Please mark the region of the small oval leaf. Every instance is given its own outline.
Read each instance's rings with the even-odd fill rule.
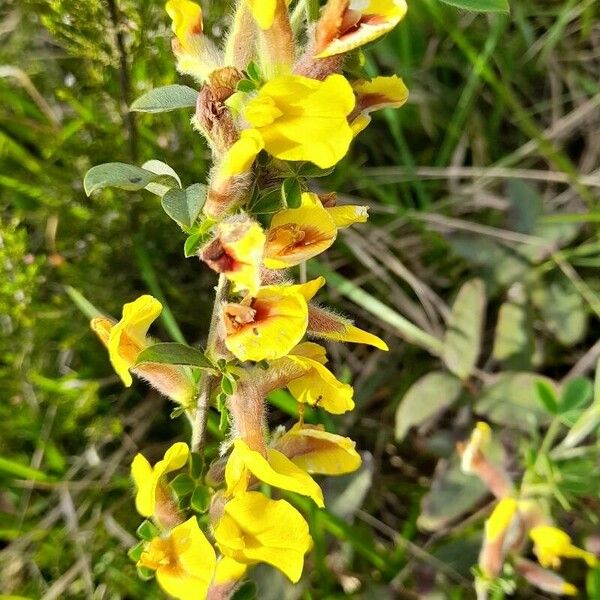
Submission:
[[[84,187],[85,193],[89,196],[95,191],[110,187],[114,187],[129,191],[137,191],[146,188],[149,184],[159,181],[166,185],[170,183],[171,187],[179,185],[178,181],[171,176],[160,173],[156,173],[146,169],[125,163],[114,162],[93,166],[86,174],[84,178]]]
[[[465,283],[459,291],[452,308],[445,337],[443,351],[443,360],[450,371],[462,380],[467,379],[475,366],[480,353],[481,341],[486,302],[485,285],[481,279],[474,279]]]
[[[201,369],[214,370],[214,366],[201,350],[183,344],[172,342],[154,344],[142,351],[138,356],[135,364],[150,363],[168,364],[190,366],[201,368]]]
[[[205,185],[199,184],[193,184],[184,190],[178,189],[170,189],[163,197],[161,203],[163,208],[169,217],[184,229],[189,229],[194,225],[200,214],[205,203],[207,190]]]
[[[432,372],[417,380],[407,391],[398,407],[396,414],[396,425],[395,434],[397,442],[403,440],[410,428],[422,424],[454,403],[460,395],[462,388],[462,382],[452,375],[444,372]]]
[[[134,101],[130,108],[131,111],[139,112],[156,113],[166,112],[182,108],[191,108],[196,106],[198,95],[197,91],[187,86],[175,84],[157,88],[150,91]]]

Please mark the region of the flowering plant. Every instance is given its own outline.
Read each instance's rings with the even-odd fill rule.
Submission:
[[[129,190],[145,189],[159,196],[166,212],[187,235],[185,256],[196,256],[220,276],[205,350],[177,343],[160,343],[148,336],[148,330],[163,308],[157,299],[146,295],[124,305],[120,320],[98,316],[90,324],[108,350],[110,361],[125,386],[131,386],[135,374],[179,405],[174,414],[186,414],[193,428],[190,444],[177,442],[153,466],[139,453],[130,468],[136,488],[136,509],[146,520],[138,530],[143,540],[131,552],[142,576],[154,576],[167,594],[180,599],[225,599],[233,596],[249,567],[264,562],[282,571],[293,583],[299,580],[312,541],[306,520],[288,500],[272,498],[280,490],[308,496],[319,508],[324,505],[323,493],[312,475],[339,475],[357,470],[362,461],[351,439],[303,423],[306,404],[338,415],[354,409],[352,386],[338,380],[328,368],[325,347],[304,338],[367,344],[387,351],[385,342],[313,301],[325,281],[322,277],[306,281],[304,263],[333,245],[339,230],[368,219],[366,206],[337,206],[335,193],[317,193],[309,180],[324,175],[346,155],[353,139],[368,125],[373,110],[404,105],[409,93],[399,77],[356,78],[362,63],[361,47],[390,31],[406,14],[405,0],[329,0],[316,19],[304,18],[304,1],[290,11],[286,0],[239,0],[222,47],[204,32],[201,6],[189,0],[169,0],[165,7],[172,20],[173,48],[179,71],[196,79],[201,91],[180,84],[154,90],[133,103],[132,110],[157,112],[195,106],[193,126],[208,140],[214,162],[208,183],[182,187],[180,178],[167,164],[152,160],[140,167],[113,162],[92,168],[84,179],[87,193],[111,186]],[[299,421],[290,430],[269,431],[265,413],[265,397],[270,391],[286,387],[298,403]],[[221,426],[228,434],[219,458],[208,465],[203,453],[208,414],[212,406],[221,412]],[[294,283],[292,268],[300,266],[301,282]]]

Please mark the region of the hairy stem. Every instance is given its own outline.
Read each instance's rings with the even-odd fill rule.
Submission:
[[[192,425],[192,433],[191,448],[193,452],[202,452],[205,440],[205,434],[210,404],[210,396],[212,387],[215,380],[215,376],[205,372],[202,377],[199,388],[195,410]],[[218,342],[220,313],[223,300],[226,298],[228,288],[226,276],[221,273],[218,283],[216,287],[215,296],[207,342],[207,346],[206,351],[210,358],[214,358],[216,346]]]

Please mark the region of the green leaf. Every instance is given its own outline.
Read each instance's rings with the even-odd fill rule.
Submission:
[[[297,178],[288,178],[283,181],[281,189],[281,195],[284,202],[288,208],[298,208],[301,204],[302,189]]]
[[[137,529],[136,532],[137,536],[143,540],[149,541],[158,536],[160,533],[156,526],[148,520],[144,520]]]
[[[563,388],[559,404],[560,412],[563,413],[579,408],[586,404],[593,397],[593,386],[591,381],[584,377],[576,377],[567,381]]]
[[[238,83],[235,90],[246,93],[252,92],[257,90],[255,82],[249,79],[241,79]]]
[[[85,193],[89,196],[94,192],[98,190],[110,187],[114,187],[129,191],[137,191],[145,188],[150,184],[158,181],[167,185],[170,182],[174,182],[174,185],[178,185],[178,181],[172,177],[162,174],[158,174],[146,169],[124,163],[114,162],[93,166],[86,174],[84,178],[84,187]]]
[[[429,492],[422,498],[421,513],[418,520],[419,527],[429,531],[434,531],[446,526],[474,507],[489,493],[486,487],[476,476],[466,474],[461,471],[459,459],[455,457],[449,464],[444,458],[438,463]]]
[[[178,498],[182,498],[192,493],[195,487],[195,482],[188,474],[184,473],[180,473],[171,481],[170,486],[178,497]]]
[[[205,464],[203,455],[199,453],[195,452],[190,452],[190,474],[193,479],[199,479],[202,475],[204,468]]]
[[[167,192],[162,199],[161,204],[166,213],[170,217],[185,230],[190,228],[194,225],[200,214],[204,205],[206,199],[207,187],[201,184],[193,184],[184,190],[178,189],[172,189]]]
[[[433,372],[427,374],[412,385],[405,394],[396,412],[395,436],[397,441],[403,440],[410,428],[424,423],[454,403],[460,395],[462,388],[462,382],[452,375],[444,372]]]
[[[506,13],[510,11],[508,0],[440,0],[445,3],[452,6],[466,10],[478,12],[502,12]]]
[[[133,562],[137,563],[141,557],[145,547],[145,543],[143,540],[128,550],[127,555]]]
[[[444,361],[449,370],[462,380],[468,379],[471,374],[479,356],[481,347],[481,337],[485,313],[486,299],[485,287],[483,281],[478,278],[465,283],[460,289],[453,305],[447,328],[442,355]]]
[[[531,360],[534,350],[534,343],[532,327],[532,321],[525,298],[518,298],[505,303],[500,307],[493,348],[493,357],[502,362],[507,369],[528,369],[531,365]]]
[[[208,489],[204,486],[201,485],[196,487],[193,492],[190,503],[191,508],[195,511],[202,514],[207,512],[210,505],[210,495]]]
[[[154,363],[192,366],[208,370],[214,370],[214,366],[201,350],[180,343],[172,342],[154,344],[142,351],[138,356],[135,365],[146,363]]]
[[[183,108],[195,108],[198,96],[198,92],[189,86],[175,84],[157,88],[150,91],[134,101],[130,108],[131,111],[153,113],[161,113]]]
[[[182,186],[181,181],[174,169],[164,162],[157,160],[149,160],[142,165],[142,168],[157,174],[157,175],[172,178],[173,181],[168,181],[168,183],[156,183],[154,182],[147,185],[145,189],[162,198],[168,191],[174,187],[173,183],[177,182],[180,189]]]
[[[270,189],[256,196],[251,202],[249,208],[250,212],[257,215],[264,214],[271,214],[277,212],[283,208],[281,188],[273,188],[275,189]]]
[[[479,400],[475,403],[475,411],[495,423],[512,426],[521,430],[529,431],[533,427],[550,423],[550,417],[540,402],[536,388],[536,382],[540,380],[546,382],[554,391],[559,387],[550,379],[535,373],[521,372],[504,372],[498,376],[494,383],[483,390]]]
[[[144,581],[149,581],[153,579],[155,575],[155,571],[151,569],[144,567],[137,567],[137,571],[138,577]]]
[[[83,294],[73,287],[66,285],[65,290],[70,299],[83,314],[89,319],[94,319],[92,318],[103,316],[103,313],[84,297]]]
[[[254,600],[257,596],[258,591],[256,583],[252,581],[246,581],[237,589],[231,598],[231,600]]]
[[[224,394],[230,396],[235,393],[236,387],[237,387],[235,379],[234,379],[226,374],[224,374],[221,380],[221,388]]]
[[[555,389],[547,381],[539,380],[535,382],[536,391],[540,400],[548,412],[548,413],[553,415],[557,414],[558,404],[558,400]]]
[[[569,347],[578,343],[585,337],[588,327],[588,311],[585,301],[564,275],[558,274],[550,280],[541,280],[532,293],[532,301],[540,310],[544,327],[563,345]]]

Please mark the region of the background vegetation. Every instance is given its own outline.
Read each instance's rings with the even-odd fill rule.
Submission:
[[[322,186],[372,206],[370,224],[345,232],[334,249],[312,267],[316,274],[335,270],[328,302],[386,338],[393,350],[387,355],[361,347],[331,346],[335,372],[356,382],[357,411],[326,424],[357,439],[366,456],[361,473],[332,482],[329,510],[313,511],[295,498],[308,511],[316,547],[299,586],[291,590],[273,570],[256,569],[262,598],[334,598],[353,594],[358,598],[473,598],[470,570],[476,561],[482,522],[493,504],[483,489],[455,471],[454,443],[466,437],[477,415],[491,422],[503,443],[506,464],[516,476],[536,461],[543,429],[553,415],[560,426],[572,424],[592,399],[591,377],[599,353],[600,268],[600,6],[596,0],[521,0],[513,2],[511,16],[474,16],[431,0],[411,0],[408,18],[390,35],[367,52],[369,72],[401,73],[412,92],[408,107],[381,115]],[[155,457],[187,427],[183,419],[170,419],[167,404],[140,384],[125,391],[111,370],[105,353],[88,328],[84,299],[117,316],[123,303],[147,291],[164,301],[166,309],[156,335],[202,344],[214,280],[192,259],[183,259],[183,238],[153,196],[108,190],[88,200],[81,187],[87,168],[112,159],[139,164],[153,157],[172,165],[189,183],[205,179],[208,151],[201,137],[190,130],[187,111],[131,117],[126,105],[150,88],[179,81],[170,52],[168,20],[158,0],[3,0],[0,9],[0,598],[161,598],[153,582],[141,582],[125,552],[135,543],[136,522],[128,475],[130,460],[138,448]],[[597,437],[592,436],[579,456],[552,461],[538,474],[557,521],[589,544],[599,546],[600,482]],[[446,327],[475,322],[485,294],[487,301],[482,339],[473,331],[455,363],[440,360],[430,338],[443,339]],[[573,391],[558,407],[536,397],[533,372]],[[567,574],[581,586],[583,597],[600,598],[600,575],[573,564]],[[273,395],[273,416],[285,424],[295,408],[284,393]],[[224,2],[205,3],[209,30],[218,35]],[[462,312],[449,309],[464,283]],[[410,335],[405,319],[429,335]],[[522,585],[518,598],[541,597]],[[220,433],[213,427],[213,452]]]

